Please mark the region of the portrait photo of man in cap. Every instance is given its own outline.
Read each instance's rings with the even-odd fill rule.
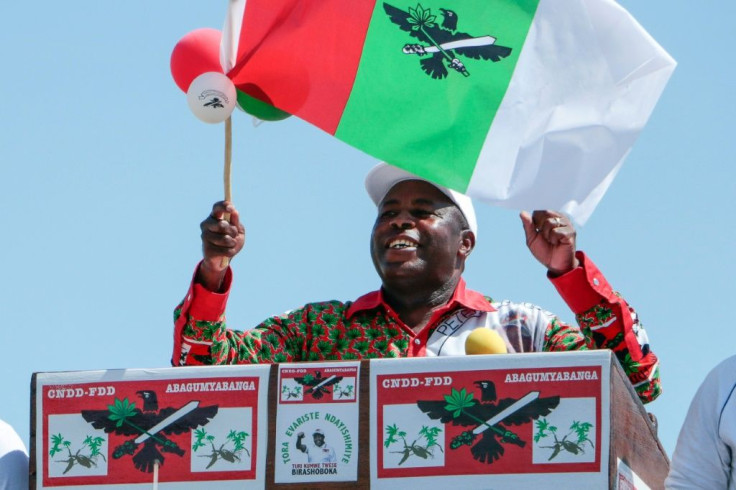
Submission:
[[[320,429],[318,428],[313,431],[313,444],[304,444],[303,440],[305,437],[304,431],[297,434],[296,448],[307,455],[309,463],[331,463],[336,462],[336,454],[334,448],[325,442],[325,433]]]

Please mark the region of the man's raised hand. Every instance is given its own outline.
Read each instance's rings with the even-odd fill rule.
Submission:
[[[221,201],[214,204],[210,215],[200,224],[203,255],[203,261],[197,274],[197,281],[211,291],[218,292],[221,288],[228,266],[228,262],[243,248],[245,240],[245,230],[239,219],[239,214],[231,202]]]
[[[559,212],[547,210],[537,210],[530,214],[524,210],[520,215],[526,236],[526,243],[535,258],[545,266],[553,277],[561,275],[577,267],[579,263],[575,256],[576,246],[576,231],[568,218]]]

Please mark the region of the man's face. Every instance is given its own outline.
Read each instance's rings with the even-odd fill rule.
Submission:
[[[313,439],[315,446],[320,447],[324,444],[324,435],[320,434],[314,434],[313,437]]]
[[[371,253],[374,264],[385,285],[397,284],[396,281],[405,281],[409,284],[420,282],[426,286],[440,286],[445,284],[456,274],[462,273],[463,261],[474,245],[474,238],[468,238],[472,233],[463,231],[461,211],[438,189],[425,181],[410,180],[397,183],[387,194],[378,207],[378,216],[373,228],[371,240]]]

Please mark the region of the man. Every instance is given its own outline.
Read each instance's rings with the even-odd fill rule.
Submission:
[[[309,463],[325,463],[336,462],[336,454],[333,448],[325,443],[325,437],[324,432],[320,429],[316,429],[313,434],[313,446],[309,447],[302,442],[302,441],[305,436],[304,432],[299,432],[297,436],[296,447],[302,452],[307,454]]]
[[[0,490],[24,490],[28,488],[29,462],[27,451],[23,442],[14,429],[8,424],[0,419]]]
[[[273,317],[245,333],[226,329],[223,316],[232,275],[227,263],[244,245],[244,228],[232,203],[215,203],[211,215],[201,224],[204,260],[198,265],[189,293],[175,311],[174,365],[308,361],[389,357],[409,357],[464,354],[464,341],[473,329],[483,327],[497,331],[505,341],[508,352],[553,351],[610,348],[616,353],[643,402],[651,401],[661,392],[656,359],[633,310],[616,294],[588,256],[575,250],[575,229],[565,216],[551,211],[523,212],[521,217],[529,250],[548,269],[548,276],[578,318],[580,329],[562,323],[553,315],[529,304],[497,302],[466,288],[462,275],[466,260],[475,246],[477,227],[473,205],[467,197],[385,164],[379,164],[366,177],[366,189],[379,210],[371,236],[371,257],[382,282],[381,289],[350,302],[333,301],[309,304],[279,317]],[[230,223],[222,219],[229,212]]]
[[[677,489],[730,490],[736,489],[736,403],[736,355],[722,362],[709,373],[695,394],[680,432],[665,487],[673,490]]]

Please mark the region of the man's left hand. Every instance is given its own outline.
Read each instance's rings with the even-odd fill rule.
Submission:
[[[559,212],[547,210],[536,210],[531,215],[524,210],[520,215],[526,236],[526,243],[534,257],[547,268],[550,276],[555,277],[566,273],[579,266],[579,262],[575,256],[576,231],[568,218]]]

